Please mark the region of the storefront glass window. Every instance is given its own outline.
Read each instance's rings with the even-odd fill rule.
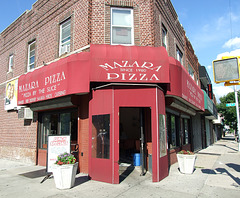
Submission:
[[[177,139],[176,134],[176,123],[175,116],[173,115],[171,115],[171,139],[170,148],[173,148],[177,146],[176,144],[177,142],[176,137]]]
[[[102,158],[109,159],[110,153],[110,115],[108,114],[106,115],[96,115],[92,116],[92,157],[95,158]]]
[[[77,143],[77,139],[78,135],[77,137],[78,131],[78,113],[77,111],[73,111],[72,113],[71,111],[71,123],[70,121],[71,125],[70,130],[71,135],[71,139],[72,143]]]
[[[58,131],[58,115],[56,114],[51,114],[51,116],[50,120],[51,118],[50,123],[50,131],[49,135],[55,135],[59,134]]]
[[[166,155],[167,154],[166,145],[166,134],[165,119],[165,115],[161,115],[160,113],[159,118],[159,135],[160,151],[160,157],[162,157]]]
[[[50,115],[44,115],[42,119],[43,120],[42,129],[42,135],[40,145],[41,148],[47,148],[48,135],[50,130]]]
[[[70,126],[71,114],[69,113],[62,113],[64,114],[60,114],[60,133],[63,135],[68,135],[70,132]]]
[[[77,142],[77,131],[78,133],[77,126],[77,110],[69,110],[71,111],[59,112],[55,112],[43,113],[39,115],[40,119],[39,121],[40,125],[39,130],[40,128],[39,139],[39,148],[43,149],[47,149],[48,135],[71,135],[71,143],[76,144]]]
[[[188,137],[189,132],[188,125],[188,120],[186,119],[184,119],[184,130],[185,140],[185,144],[189,144],[189,135]]]

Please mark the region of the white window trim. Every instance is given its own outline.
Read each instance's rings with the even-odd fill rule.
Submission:
[[[176,57],[179,62],[183,65],[183,54],[177,46],[176,47],[176,56],[178,57]],[[181,57],[181,60],[179,60],[179,56],[180,58]],[[180,56],[180,55],[181,55],[181,56]]]
[[[35,69],[36,55],[36,41],[34,41],[28,44],[28,59],[27,70],[28,72],[34,70]],[[35,50],[34,48],[35,52],[34,54],[35,58],[34,63],[34,68],[30,69],[30,49],[31,45],[32,45],[35,44]]]
[[[66,19],[64,22],[63,21],[60,25],[60,36],[59,40],[60,38],[59,43],[59,56],[64,55],[62,54],[69,53],[70,52],[71,38],[71,18]],[[63,24],[68,23],[66,22],[70,21],[70,44],[68,45],[64,45],[66,46],[66,50],[65,51],[67,52],[62,53],[62,45],[65,43],[62,43],[62,28]]]
[[[13,55],[12,53],[9,57],[9,63],[8,68],[8,72],[12,72],[13,70]],[[11,65],[11,63],[12,63],[12,64]]]
[[[166,48],[167,51],[168,45],[168,39],[167,38],[168,32],[164,25],[162,25],[162,38],[163,36],[162,40],[163,44],[162,42],[162,46]],[[166,47],[164,45],[163,39],[165,41]],[[163,30],[165,33],[165,35],[163,35]]]
[[[195,72],[193,68],[189,65],[188,66],[188,72],[192,79],[195,81],[195,77],[194,74]]]
[[[111,7],[111,28],[110,27],[111,31],[111,45],[122,45],[129,46],[134,45],[134,22],[133,9],[131,8],[123,8]],[[113,37],[112,34],[113,36],[112,30],[113,28],[112,27],[129,27],[127,28],[131,27],[131,42],[132,40],[131,44],[117,44],[112,42]],[[113,20],[112,13],[113,13],[112,10],[130,10],[131,14],[131,20],[132,26],[115,26],[117,25],[113,26],[112,23],[112,18]]]

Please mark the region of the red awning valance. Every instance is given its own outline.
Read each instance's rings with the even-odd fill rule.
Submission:
[[[48,65],[47,65],[21,76],[18,81],[18,105],[23,105],[46,100],[73,94],[80,93],[84,93],[89,92],[89,67],[90,69],[89,53],[83,52],[82,53],[74,54],[68,57],[59,60]]]
[[[169,83],[169,61],[167,52],[164,47],[142,47],[138,46],[104,45],[91,45],[91,65],[90,80],[100,82],[113,82],[144,83]]]
[[[204,111],[204,96],[203,92],[196,83],[189,75],[185,68],[180,64],[181,63],[172,57],[169,57],[170,83],[170,89],[171,90],[167,91],[167,96],[172,96],[177,97],[183,101],[189,103],[195,107],[194,109],[198,109],[199,110]]]

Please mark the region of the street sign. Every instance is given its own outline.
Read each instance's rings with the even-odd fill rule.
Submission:
[[[213,69],[214,79],[215,83],[225,82],[234,81],[239,81],[240,77],[239,62],[238,57],[231,57],[233,58],[229,58],[220,60],[214,60],[213,63]]]
[[[226,107],[231,107],[236,106],[236,103],[228,103],[227,102]]]

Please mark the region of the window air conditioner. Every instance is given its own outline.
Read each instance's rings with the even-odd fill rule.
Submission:
[[[18,119],[33,119],[33,111],[29,108],[22,108],[18,110]]]
[[[65,45],[61,47],[61,54],[67,53],[70,52],[70,45]]]

